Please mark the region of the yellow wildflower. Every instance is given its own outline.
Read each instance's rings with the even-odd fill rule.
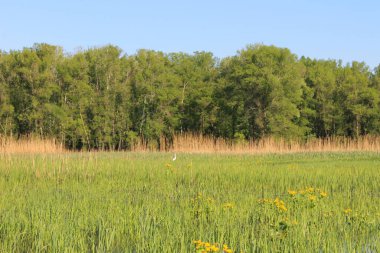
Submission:
[[[311,195],[308,197],[310,201],[315,201],[316,200],[316,196],[315,195]]]
[[[297,191],[292,190],[288,190],[288,194],[292,196],[292,197],[296,195],[297,193]]]
[[[343,212],[347,215],[352,213],[352,209],[348,208],[346,208],[346,210],[345,208]]]
[[[327,192],[321,191],[320,194],[321,197],[327,197],[328,193],[327,195]]]
[[[214,245],[213,245],[210,247],[211,251],[216,252],[220,251],[219,250],[219,248]]]
[[[282,211],[286,212],[288,210],[284,205],[280,205],[278,208]]]
[[[229,248],[227,244],[223,244],[223,252],[226,253],[233,253],[233,250]]]
[[[274,201],[274,203],[279,210],[282,211],[286,212],[287,210],[286,206],[285,208],[285,203],[277,197]]]

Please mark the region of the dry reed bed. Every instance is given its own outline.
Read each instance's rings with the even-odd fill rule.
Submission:
[[[380,136],[365,136],[355,139],[344,137],[335,137],[320,139],[310,139],[306,141],[302,140],[287,140],[279,138],[275,138],[269,137],[258,140],[242,141],[232,141],[219,138],[215,138],[207,136],[186,134],[184,135],[175,135],[172,146],[168,146],[164,140],[162,139],[160,143],[160,151],[165,151],[189,153],[247,153],[251,154],[272,153],[287,153],[310,152],[346,152],[361,151],[380,152]],[[133,148],[134,151],[143,151],[152,150],[149,146],[140,143]]]
[[[33,138],[21,139],[17,140],[10,138],[0,138],[0,154],[32,154],[41,153],[46,154],[61,153],[66,152],[62,144],[53,139],[52,140]]]
[[[159,148],[155,145],[149,145],[140,140],[131,150],[137,152],[165,151],[183,153],[242,153],[253,154],[276,153],[290,153],[313,152],[350,152],[359,151],[380,152],[380,136],[365,136],[355,139],[344,137],[334,137],[321,139],[299,140],[288,140],[269,137],[258,140],[242,141],[233,141],[220,138],[215,138],[208,136],[186,134],[174,136],[173,143],[170,145],[161,137]],[[55,140],[33,138],[21,139],[17,140],[10,138],[0,138],[0,153],[4,154],[14,154],[21,153],[26,154],[41,153],[50,154],[67,152],[62,144]]]

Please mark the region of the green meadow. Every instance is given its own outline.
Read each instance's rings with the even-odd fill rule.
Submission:
[[[376,153],[326,153],[254,155],[177,154],[177,161],[172,161],[172,153],[75,153],[47,155],[0,155],[0,252],[376,252],[380,251],[380,156]]]

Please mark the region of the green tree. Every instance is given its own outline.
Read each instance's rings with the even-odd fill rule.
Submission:
[[[377,118],[379,111],[379,92],[373,87],[371,87],[370,80],[371,73],[368,66],[364,63],[355,62],[342,68],[339,74],[337,82],[339,98],[338,102],[344,109],[344,124],[343,128],[346,135],[358,137],[360,135],[372,133],[372,126]]]
[[[10,100],[14,108],[15,114],[15,120],[17,124],[19,134],[26,135],[34,133],[43,136],[52,136],[57,133],[56,128],[57,124],[54,112],[59,101],[60,92],[57,80],[57,66],[63,57],[61,48],[44,44],[37,44],[32,48],[26,48],[20,52],[16,51],[11,52],[9,56],[10,60],[9,73],[6,79],[9,86],[10,94]]]
[[[177,89],[180,91],[180,100],[178,105],[179,113],[179,131],[181,132],[212,133],[215,120],[215,116],[213,113],[213,100],[212,96],[216,81],[217,73],[216,64],[216,60],[211,53],[205,52],[197,52],[192,55],[181,53],[173,53],[168,56],[173,64],[173,71],[177,78],[176,79],[179,84]]]
[[[60,82],[61,82],[62,102],[62,108],[65,114],[65,119],[63,122],[61,137],[64,142],[68,147],[77,149],[86,148],[91,148],[90,123],[91,125],[88,114],[94,102],[94,92],[89,84],[88,71],[88,65],[84,53],[80,52],[73,56],[66,58],[59,70]]]
[[[302,65],[297,62],[297,58],[287,49],[277,48],[273,46],[256,45],[254,46],[249,46],[244,50],[240,51],[236,57],[228,58],[222,63],[221,78],[221,88],[224,94],[229,94],[227,99],[223,99],[226,103],[219,106],[224,109],[226,114],[233,114],[229,117],[231,121],[230,125],[231,131],[229,137],[233,136],[237,132],[243,132],[247,138],[259,138],[263,136],[270,135],[289,137],[303,136],[307,130],[305,123],[300,121],[300,107],[302,103],[303,88],[305,85],[303,78],[303,70]]]
[[[160,149],[160,137],[164,136],[168,145],[170,145],[174,132],[179,120],[178,115],[178,106],[180,102],[180,94],[176,88],[177,78],[173,73],[172,68],[172,64],[166,55],[160,52],[145,50],[140,50],[132,59],[131,95],[132,101],[132,130],[137,133],[147,143],[151,143]]]
[[[300,60],[306,66],[305,81],[307,85],[312,91],[312,100],[309,105],[313,109],[314,113],[310,114],[310,118],[309,120],[312,124],[313,133],[318,137],[326,137],[335,135],[339,133],[337,128],[341,126],[341,118],[342,111],[336,101],[337,91],[337,73],[340,66],[336,61],[330,60],[327,61],[323,60],[312,60],[308,58],[304,58]]]
[[[9,86],[7,85],[6,78],[7,73],[9,73],[7,60],[9,57],[4,53],[0,51],[0,131],[1,135],[8,136],[13,134],[13,117],[14,109],[10,101],[10,97]]]
[[[129,69],[123,69],[122,62],[125,58],[121,56],[121,49],[113,46],[107,46],[105,47],[88,50],[85,54],[89,67],[88,72],[89,82],[94,92],[94,104],[89,110],[87,114],[91,122],[90,127],[92,143],[94,147],[105,149],[115,149],[122,145],[125,140],[125,130],[128,126],[128,109],[129,91],[126,85],[127,79],[123,73],[128,73]]]

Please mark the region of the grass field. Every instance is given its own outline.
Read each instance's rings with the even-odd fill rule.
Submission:
[[[271,155],[255,155],[177,154],[177,160],[173,162],[169,153],[70,153],[45,155],[0,155],[0,252],[201,252],[206,251],[229,252],[380,252],[380,156],[376,153],[322,153]]]

